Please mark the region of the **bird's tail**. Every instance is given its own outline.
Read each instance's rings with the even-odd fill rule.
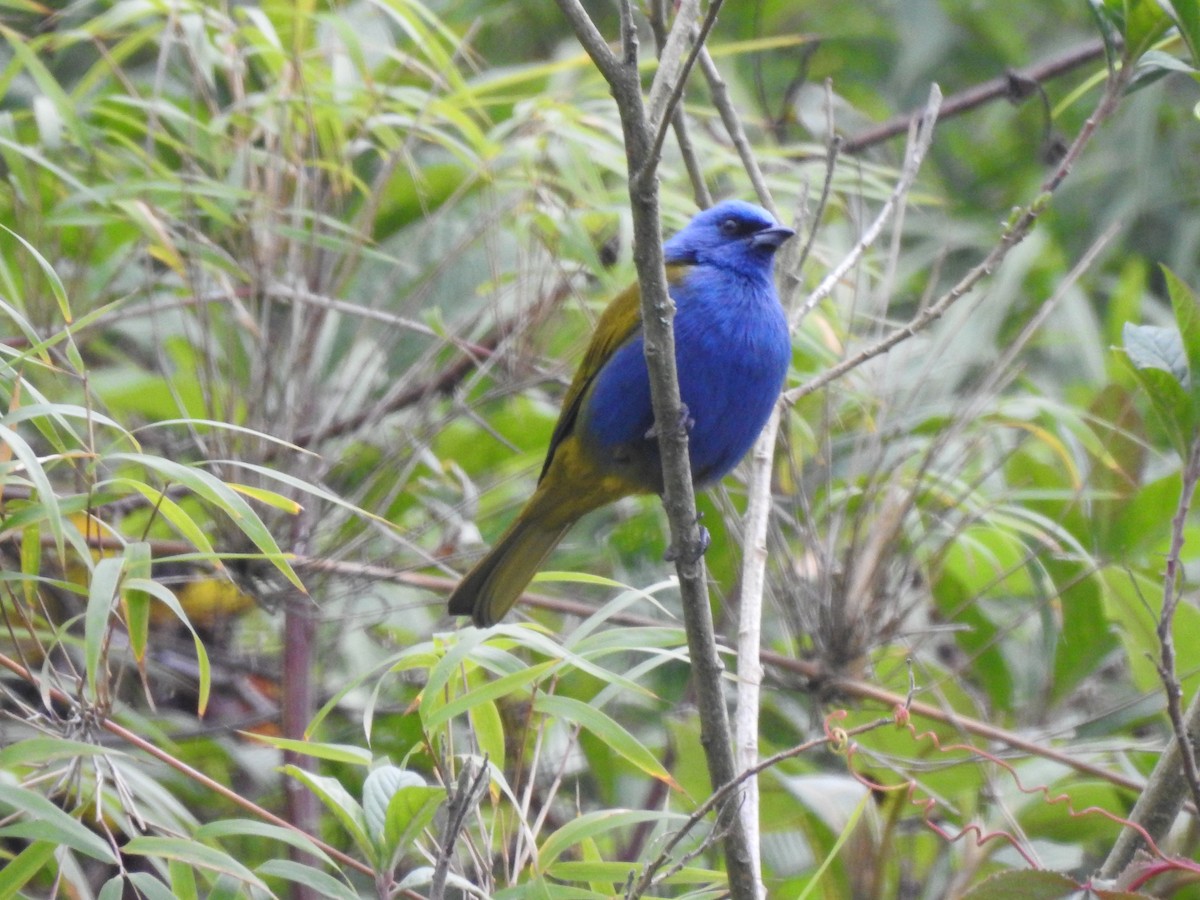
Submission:
[[[465,575],[449,598],[449,612],[453,615],[470,615],[477,626],[486,627],[500,620],[514,605],[546,558],[563,537],[573,522],[547,524],[544,517],[529,515],[526,509],[484,558]]]

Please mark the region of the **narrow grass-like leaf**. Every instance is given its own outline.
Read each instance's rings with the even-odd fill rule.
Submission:
[[[315,843],[305,834],[275,825],[248,819],[228,819],[204,824],[195,830],[194,835],[196,839],[205,841],[232,838],[256,837],[280,842],[318,858],[327,864],[333,865],[333,860]]]
[[[432,730],[456,716],[466,712],[480,702],[491,701],[506,695],[524,691],[529,685],[538,680],[558,664],[556,660],[550,660],[486,683],[440,706],[436,697],[426,690],[422,697],[421,710],[422,720],[426,728]]]
[[[120,592],[125,612],[125,623],[130,642],[130,647],[136,661],[144,673],[144,663],[149,635],[151,596],[142,591],[128,587]],[[149,580],[151,575],[151,546],[145,542],[130,542],[124,549],[125,566],[124,570],[130,578]]]
[[[117,859],[110,845],[76,819],[40,794],[26,788],[0,782],[0,807],[6,807],[29,816],[31,820],[51,831],[59,843],[107,864],[116,864]],[[0,828],[0,835],[6,831]]]
[[[301,581],[294,571],[268,529],[244,498],[219,479],[204,470],[183,465],[174,461],[144,454],[119,453],[108,456],[111,462],[123,461],[155,471],[169,480],[183,485],[220,508],[298,590],[307,593]]]
[[[564,719],[579,725],[593,734],[619,755],[647,774],[678,790],[682,789],[657,757],[622,726],[598,708],[571,697],[547,694],[541,694],[533,700],[535,710],[553,719]]]
[[[114,487],[128,487],[140,494],[176,529],[184,540],[191,544],[202,554],[210,554],[215,556],[215,551],[202,527],[178,504],[161,490],[134,479],[124,478],[116,478],[102,484]],[[214,560],[218,565],[220,561]]]
[[[360,747],[352,745],[323,743],[285,738],[248,732],[241,732],[245,737],[280,749],[315,758],[361,766],[369,765],[373,758],[370,752]]]
[[[155,859],[174,860],[200,868],[226,874],[262,890],[267,890],[267,886],[249,869],[225,852],[205,845],[197,841],[178,838],[139,835],[134,837],[122,847],[122,852],[127,855],[143,856]]]
[[[104,694],[100,689],[99,677],[104,648],[108,637],[110,621],[122,576],[124,561],[122,557],[108,557],[97,562],[91,574],[85,617],[84,642],[86,682],[90,697],[94,700],[100,699]]]
[[[65,551],[62,515],[56,494],[52,487],[47,474],[37,455],[25,440],[14,430],[4,425],[0,425],[0,440],[9,446],[13,453],[25,468],[25,474],[33,484],[40,500],[46,509],[46,525],[53,536],[60,560],[65,558]]]
[[[273,859],[257,867],[257,873],[265,877],[281,878],[316,890],[320,896],[337,900],[361,900],[362,895],[354,889],[325,872],[314,867],[305,865],[288,859]]]
[[[504,770],[506,758],[506,747],[504,727],[497,705],[492,701],[484,701],[475,704],[468,711],[468,719],[471,725],[471,732],[474,737],[480,753],[487,756],[498,768]]]
[[[126,755],[117,749],[65,738],[49,737],[35,737],[19,741],[0,749],[0,770],[10,770],[16,767],[28,765],[42,765],[52,762],[83,757],[106,756],[120,757]]]
[[[154,597],[168,607],[191,632],[197,656],[198,682],[198,715],[204,715],[211,691],[211,667],[209,657],[202,641],[179,602],[173,593],[163,585],[148,579],[128,578],[125,583],[126,589],[141,591]]]
[[[168,874],[170,881],[170,893],[178,900],[200,900],[196,882],[194,869],[189,865],[177,860],[171,860],[168,864]]]
[[[571,847],[588,838],[595,838],[617,829],[634,826],[644,822],[673,820],[677,821],[684,818],[676,814],[652,810],[607,809],[584,814],[576,817],[547,837],[538,850],[538,868],[544,871],[563,853]]]
[[[46,868],[59,848],[58,842],[38,841],[28,845],[15,856],[7,860],[0,870],[0,897],[18,897],[23,887],[31,880]]]
[[[31,243],[11,229],[0,223],[0,228],[22,244],[33,257],[49,283],[64,321],[69,324],[73,321],[69,302],[65,288],[53,267]],[[0,33],[4,30],[0,25]]]

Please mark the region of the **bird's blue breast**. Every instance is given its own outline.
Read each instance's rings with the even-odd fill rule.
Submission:
[[[694,480],[701,486],[715,482],[729,472],[750,449],[765,423],[782,388],[792,353],[786,321],[766,265],[760,277],[702,265],[690,268],[670,290],[677,307],[675,322],[676,359],[682,400],[694,421],[688,438]],[[585,445],[596,450],[620,448],[622,453],[657,456],[657,443],[646,436],[654,424],[641,332],[617,350],[600,371],[581,409],[580,435]]]

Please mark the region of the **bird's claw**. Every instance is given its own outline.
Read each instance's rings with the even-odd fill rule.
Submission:
[[[677,427],[681,428],[686,432],[690,433],[695,424],[695,419],[690,415],[690,411],[688,407],[685,403],[681,403],[679,411],[679,417],[677,423]],[[658,437],[658,433],[657,423],[645,432],[645,439],[652,440]]]
[[[700,514],[697,518],[697,539],[688,546],[681,548],[675,545],[670,546],[664,555],[664,561],[671,562],[682,560],[688,563],[695,563],[703,557],[711,545],[711,535],[708,529],[699,523]]]

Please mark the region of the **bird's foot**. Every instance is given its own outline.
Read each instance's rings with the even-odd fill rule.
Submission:
[[[670,546],[664,555],[664,560],[668,562],[674,562],[678,560],[682,560],[688,563],[695,563],[703,557],[711,545],[711,535],[708,529],[699,523],[703,513],[697,513],[697,537],[695,541],[682,548],[675,545]]]
[[[695,424],[695,420],[690,414],[687,404],[681,403],[679,412],[679,416],[676,426],[690,433]],[[646,440],[652,440],[658,437],[659,432],[656,423],[645,434]]]

